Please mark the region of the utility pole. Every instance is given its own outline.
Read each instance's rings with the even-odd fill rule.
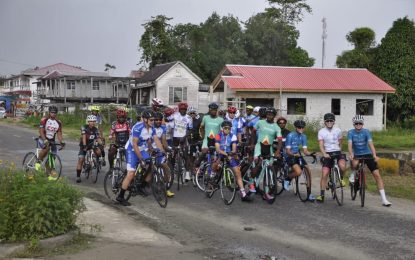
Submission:
[[[324,16],[322,20],[323,25],[322,42],[322,68],[324,68],[325,54],[325,41],[327,37],[327,28],[326,19]]]

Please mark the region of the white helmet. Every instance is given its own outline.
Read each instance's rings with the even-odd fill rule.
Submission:
[[[362,124],[364,123],[364,119],[362,115],[355,115],[357,116],[353,117],[352,122],[355,123],[362,123]]]
[[[187,110],[188,115],[190,113],[197,113],[197,111],[195,107],[191,106],[189,106]]]
[[[240,110],[238,108],[235,114],[235,118],[239,118],[240,114]]]
[[[162,100],[158,98],[153,98],[152,101],[152,105],[157,106],[163,106],[163,104],[164,104]]]
[[[260,106],[256,106],[255,108],[254,106],[253,112],[259,112],[259,111],[261,107]]]
[[[87,122],[93,121],[96,122],[97,121],[97,117],[94,115],[88,115],[87,118]]]

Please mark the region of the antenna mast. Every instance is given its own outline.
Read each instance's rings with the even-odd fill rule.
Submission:
[[[327,37],[327,28],[326,19],[324,16],[322,20],[323,25],[322,42],[322,68],[324,68],[325,54],[325,41]]]

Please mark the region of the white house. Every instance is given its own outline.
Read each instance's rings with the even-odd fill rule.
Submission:
[[[163,101],[165,105],[173,106],[178,104],[180,102],[186,102],[190,105],[198,108],[199,104],[198,93],[199,85],[203,81],[183,63],[179,61],[169,63],[156,65],[142,77],[136,80],[135,86],[132,86],[130,96],[132,105],[150,105],[151,98],[158,97]]]
[[[388,92],[393,94],[396,90],[366,69],[326,69],[303,67],[290,67],[243,65],[226,65],[210,86],[211,97],[218,92],[219,101],[224,107],[232,103],[259,106],[273,106],[278,109],[279,115],[285,116],[290,122],[302,117],[310,122],[322,124],[322,118],[325,113],[331,112],[336,115],[336,125],[343,130],[351,129],[352,124],[351,120],[354,115],[359,114],[363,115],[365,119],[365,127],[374,130],[380,130],[385,127],[387,96]]]

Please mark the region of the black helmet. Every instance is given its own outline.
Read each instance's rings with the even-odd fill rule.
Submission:
[[[304,128],[306,125],[305,121],[301,120],[297,120],[294,122],[294,126],[297,128],[301,128],[299,127]]]
[[[157,119],[163,119],[163,114],[160,112],[155,112],[154,114],[154,118]]]
[[[154,117],[154,112],[151,110],[146,110],[144,111],[143,111],[141,115],[143,119],[144,118],[149,118]]]
[[[326,113],[324,116],[324,121],[331,120],[335,121],[335,115],[332,113]]]
[[[219,107],[217,103],[212,102],[212,103],[209,104],[208,107],[210,110],[214,110],[219,108],[217,107]]]
[[[266,116],[267,108],[265,107],[261,107],[259,110],[259,116],[261,117],[265,117]]]
[[[276,109],[272,107],[268,107],[266,110],[266,114],[270,113],[274,115],[275,117],[276,113]]]
[[[50,106],[48,110],[50,114],[51,113],[57,113],[58,112],[58,108],[56,106],[52,105],[53,106]]]
[[[232,127],[232,123],[229,121],[226,120],[222,122],[221,126],[222,128],[225,127]]]

